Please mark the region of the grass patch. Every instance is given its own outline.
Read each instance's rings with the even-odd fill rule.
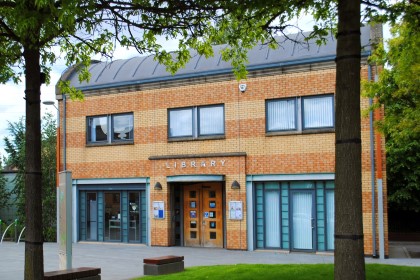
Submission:
[[[284,280],[324,280],[333,279],[334,268],[333,264],[309,264],[305,265],[297,264],[288,265],[250,264],[239,264],[237,265],[227,265],[207,266],[186,268],[184,272],[159,276],[146,276],[135,279],[173,280],[177,279],[218,279],[241,280],[245,279]],[[393,279],[418,280],[420,273],[420,267],[416,267],[374,264],[366,264],[366,278],[370,280],[384,280]]]

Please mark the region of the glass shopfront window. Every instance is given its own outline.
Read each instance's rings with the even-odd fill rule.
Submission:
[[[288,181],[266,182],[256,182],[254,186],[254,193],[255,197],[254,208],[255,225],[254,232],[255,236],[256,248],[260,249],[288,249],[294,251],[327,251],[334,250],[334,181],[325,181],[317,180],[315,181]]]
[[[146,192],[141,184],[134,189],[108,190],[106,188],[101,190],[95,188],[95,190],[80,190],[79,195],[79,230],[79,240],[84,240],[106,242],[147,243],[147,205]]]

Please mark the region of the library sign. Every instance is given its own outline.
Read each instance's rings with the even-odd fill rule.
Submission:
[[[192,168],[210,168],[220,166],[224,167],[226,162],[226,160],[192,160],[188,161],[182,160],[183,161],[166,162],[164,166],[168,169],[179,169],[191,167]]]

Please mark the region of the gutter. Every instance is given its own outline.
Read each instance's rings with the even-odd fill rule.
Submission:
[[[372,110],[369,110],[369,121],[370,143],[370,151],[371,173],[371,196],[372,204],[371,202],[372,215],[371,220],[372,218],[372,258],[378,258],[376,251],[376,220],[375,215],[376,217],[375,204],[375,154],[374,137],[373,114]],[[371,81],[372,79],[372,66],[368,64],[368,80]],[[373,106],[373,102],[372,98],[369,98],[369,107]]]

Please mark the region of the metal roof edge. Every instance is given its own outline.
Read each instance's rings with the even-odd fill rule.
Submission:
[[[220,75],[228,73],[233,73],[233,67],[195,73],[180,74],[182,75],[163,76],[159,77],[140,80],[131,80],[122,82],[112,83],[98,85],[75,87],[78,89],[83,91],[100,90],[100,89],[115,88],[127,86],[131,86],[154,83],[161,82],[172,81],[210,76]],[[253,65],[247,66],[247,70],[254,71],[273,68],[277,68],[289,66],[294,66],[306,64],[327,62],[335,60],[336,55],[328,55],[328,56],[295,60],[290,61],[286,62],[280,62],[274,63]],[[367,57],[372,53],[369,51],[365,51],[361,53],[361,57]]]

